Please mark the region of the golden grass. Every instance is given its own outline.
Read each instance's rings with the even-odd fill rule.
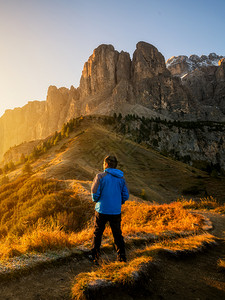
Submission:
[[[225,214],[225,205],[223,205],[218,207],[214,210],[217,212],[223,214]]]
[[[205,234],[197,235],[193,235],[188,237],[175,239],[176,240],[168,239],[167,239],[161,242],[156,243],[152,245],[148,246],[144,249],[139,250],[141,249],[136,250],[133,254],[138,256],[143,255],[149,255],[153,256],[156,255],[159,250],[163,249],[167,249],[173,251],[192,251],[201,247],[206,244],[211,243],[215,241],[215,237],[213,235],[209,234]]]
[[[195,201],[192,199],[188,200],[184,198],[178,199],[178,200],[182,205],[184,208],[189,209],[215,209],[221,206],[221,204],[213,197],[212,196],[208,197],[201,198],[197,201]]]
[[[193,209],[197,210],[204,209],[209,209],[213,210],[218,213],[225,214],[225,204],[222,204],[217,201],[214,197],[211,196],[209,197],[200,198],[198,201],[194,201],[193,199],[188,200],[184,198],[178,199],[178,203],[179,201],[185,209]]]
[[[68,190],[64,182],[55,180],[46,180],[42,178],[31,178],[23,176],[11,183],[0,187],[0,234],[1,238],[0,249],[0,259],[5,259],[31,251],[36,251],[43,252],[47,250],[71,247],[81,243],[90,236],[87,230],[94,214],[94,203],[89,199],[83,200],[79,195],[79,186],[75,186]]]
[[[86,195],[88,199],[81,199],[79,195],[81,189],[78,185],[69,190],[63,181],[51,180],[47,180],[40,178],[23,176],[11,183],[0,187],[0,233],[1,237],[0,250],[0,259],[5,259],[32,251],[45,252],[43,251],[74,247],[85,243],[89,243],[93,235],[93,226],[94,204],[90,199],[90,195]],[[122,210],[122,230],[124,236],[133,236],[137,234],[143,234],[152,233],[156,235],[168,231],[172,232],[193,231],[197,223],[201,229],[202,220],[202,216],[194,215],[185,210],[180,202],[175,202],[171,204],[156,205],[152,205],[147,202],[141,202],[127,201]],[[111,230],[108,227],[103,235],[113,241]]]
[[[21,237],[15,237],[9,236],[5,241],[0,244],[0,260],[5,260],[12,257],[17,256],[34,251],[42,253],[46,251],[53,250],[58,250],[66,248],[70,249],[77,246],[82,244],[93,237],[93,228],[91,229],[87,228],[77,233],[72,232],[68,233],[60,229],[60,227],[53,228],[45,226],[45,227],[40,226],[33,231],[25,234]]]
[[[89,199],[83,200],[79,198],[79,187],[75,186],[73,190],[66,190],[66,185],[55,180],[46,180],[38,178],[31,178],[23,177],[12,183],[2,187],[0,190],[0,209],[1,215],[0,232],[2,235],[0,246],[0,259],[5,259],[32,251],[43,252],[49,250],[55,250],[65,248],[71,248],[83,244],[89,245],[93,234],[93,226],[94,204]],[[181,202],[161,205],[152,205],[147,202],[141,202],[127,201],[122,210],[122,229],[124,237],[139,234],[152,233],[156,235],[165,232],[170,232],[193,231],[195,228],[194,224],[199,224],[198,229],[201,228],[202,220],[201,216],[191,214],[183,208]],[[111,230],[107,227],[104,234],[112,243],[113,240]]]
[[[128,201],[124,206],[122,210],[123,215],[122,222],[123,233],[126,235],[131,234],[140,233],[140,232],[157,234],[168,231],[176,232],[185,231],[190,231],[194,229],[194,224],[202,224],[203,218],[199,215],[194,215],[185,210],[179,202],[174,202],[170,204],[156,205],[149,205],[147,202],[143,203]]]
[[[123,208],[122,228],[124,236],[140,233],[150,233],[159,234],[166,231],[178,232],[186,230],[193,230],[193,224],[202,224],[202,217],[188,212],[182,207],[181,203],[176,203],[160,205],[153,205],[146,203],[127,201]],[[199,247],[204,242],[213,240],[213,236],[205,234],[201,236],[192,236],[188,238],[181,238],[174,241],[164,241],[147,247],[143,250],[135,250],[130,256],[134,258],[128,264],[115,262],[107,264],[103,263],[99,269],[94,272],[84,273],[79,274],[76,278],[72,288],[72,295],[74,299],[83,299],[85,291],[90,284],[94,284],[100,280],[110,282],[123,284],[131,282],[134,279],[133,274],[139,271],[141,266],[153,260],[154,257],[160,249],[164,248],[176,250],[177,249],[191,249]],[[111,233],[108,227],[105,234],[107,237],[111,236]]]
[[[118,262],[114,262],[106,264],[107,263],[103,263],[100,268],[93,272],[81,273],[77,276],[72,287],[72,298],[78,300],[83,298],[86,289],[89,284],[95,284],[96,281],[101,280],[108,282],[123,284],[132,283],[134,279],[133,273],[139,271],[143,265],[149,263],[153,259],[150,257],[138,257],[129,262],[129,264]]]
[[[219,259],[218,264],[218,266],[224,270],[225,270],[225,259]]]

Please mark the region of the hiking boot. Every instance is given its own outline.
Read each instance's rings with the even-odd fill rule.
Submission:
[[[92,262],[97,265],[99,265],[98,261],[99,259],[100,253],[97,251],[92,249],[92,250],[87,253],[86,257]]]

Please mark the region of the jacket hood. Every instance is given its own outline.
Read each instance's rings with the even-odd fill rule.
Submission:
[[[116,177],[121,178],[122,178],[124,174],[121,170],[112,168],[108,168],[103,171],[106,172]]]

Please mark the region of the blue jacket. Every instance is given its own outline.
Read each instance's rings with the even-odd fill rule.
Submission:
[[[127,185],[125,180],[123,177],[123,173],[120,169],[108,168],[104,172],[96,175],[93,182],[91,190],[92,196],[93,201],[96,202],[95,210],[100,213],[105,214],[109,214],[116,215],[121,213],[121,205],[125,203],[125,202],[129,197],[129,193]]]

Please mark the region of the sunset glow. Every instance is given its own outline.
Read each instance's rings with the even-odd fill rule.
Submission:
[[[114,45],[119,51],[123,50],[132,54],[138,41],[144,40],[156,46],[167,59],[174,55],[189,55],[194,53],[200,55],[215,52],[220,55],[225,55],[225,41],[220,35],[224,28],[224,18],[225,2],[221,0],[211,1],[180,1],[176,0],[144,1],[127,0],[121,1],[93,1],[89,0],[81,1],[68,0],[64,1],[46,0],[34,1],[26,0],[20,1],[14,0],[8,1],[0,0],[0,31],[1,37],[0,60],[0,116],[7,108],[21,107],[29,101],[38,100],[45,100],[49,85],[63,86],[70,87],[71,85],[78,86],[84,63],[98,45],[104,43]]]

